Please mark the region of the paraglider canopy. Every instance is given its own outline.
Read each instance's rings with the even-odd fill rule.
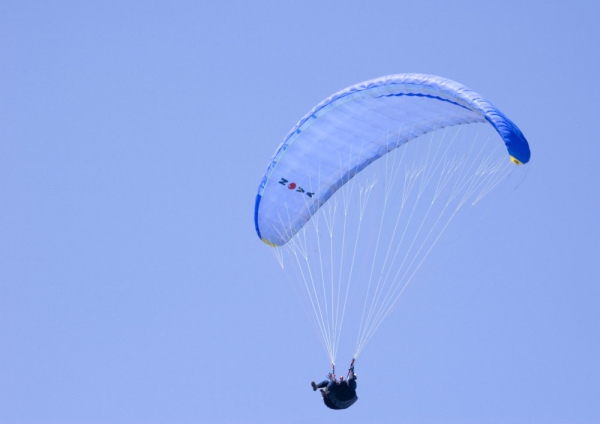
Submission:
[[[347,88],[333,95],[316,106],[295,125],[277,149],[261,181],[255,203],[255,226],[258,236],[267,244],[279,246],[287,243],[310,218],[339,188],[372,162],[394,149],[424,134],[446,127],[487,121],[497,131],[504,143],[512,161],[517,164],[527,163],[531,156],[526,139],[516,125],[482,96],[460,84],[441,77],[418,74],[397,74],[370,80]],[[348,152],[353,152],[352,158],[347,160]]]

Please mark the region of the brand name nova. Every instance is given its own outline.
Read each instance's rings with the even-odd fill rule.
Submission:
[[[313,192],[308,192],[301,187],[297,186],[297,184],[293,182],[289,182],[287,179],[283,178],[278,183],[284,186],[287,186],[288,189],[293,190],[294,190],[299,193],[302,193],[312,198],[313,197],[315,193]]]

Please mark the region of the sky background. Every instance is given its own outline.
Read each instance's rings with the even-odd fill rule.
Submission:
[[[597,1],[478,1],[252,1],[90,2],[3,0],[0,9],[0,423],[304,423],[337,418],[345,422],[452,423],[600,423],[600,287],[598,283],[600,191],[598,136],[600,13]],[[462,238],[441,243],[357,362],[359,402],[347,411],[329,411],[308,384],[328,372],[328,359],[302,307],[269,249],[254,234],[253,211],[257,186],[274,150],[293,125],[312,107],[336,91],[373,77],[406,72],[428,73],[453,79],[479,92],[516,122],[530,142],[532,157],[525,182]]]

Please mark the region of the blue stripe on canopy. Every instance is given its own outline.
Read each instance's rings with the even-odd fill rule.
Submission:
[[[316,106],[294,126],[277,149],[260,183],[255,205],[255,225],[258,236],[266,243],[279,246],[290,240],[320,207],[346,182],[371,163],[388,152],[421,135],[446,127],[487,121],[494,127],[504,142],[510,156],[522,163],[527,163],[530,158],[529,146],[523,134],[516,125],[482,96],[456,82],[436,76],[417,74],[397,74],[367,81],[347,88],[333,95]]]

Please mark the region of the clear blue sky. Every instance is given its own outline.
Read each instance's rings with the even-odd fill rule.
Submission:
[[[598,130],[600,15],[596,2],[456,1],[148,2],[2,1],[0,13],[0,423],[306,423],[312,420],[341,419],[348,422],[447,423],[600,423],[600,286],[598,278],[600,194]],[[299,118],[333,92],[367,79],[405,71],[440,75],[469,86],[493,102],[519,125],[531,143],[532,157],[527,178],[509,199],[459,242],[442,245],[357,362],[360,401],[348,411],[328,411],[308,384],[327,372],[327,358],[301,306],[269,250],[254,234],[253,211],[256,188],[274,149]]]

